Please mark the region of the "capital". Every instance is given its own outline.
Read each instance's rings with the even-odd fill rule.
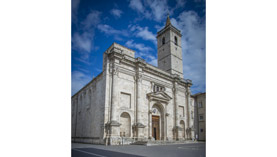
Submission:
[[[113,71],[112,69],[113,75],[118,75],[118,70],[119,72],[118,67],[113,67]]]

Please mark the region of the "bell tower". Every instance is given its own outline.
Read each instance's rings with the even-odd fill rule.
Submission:
[[[172,74],[176,74],[183,78],[183,64],[182,55],[181,38],[182,36],[180,31],[171,24],[169,16],[167,16],[166,24],[164,28],[157,33],[157,39],[158,59],[158,68],[163,70]]]

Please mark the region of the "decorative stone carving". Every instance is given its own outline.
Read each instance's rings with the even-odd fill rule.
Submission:
[[[162,92],[152,92],[147,94],[147,97],[149,101],[153,101],[154,100],[158,102],[159,103],[166,103],[166,104],[172,99],[166,92],[160,91]]]
[[[167,113],[164,115],[168,116],[171,114]]]
[[[175,92],[176,90],[176,88],[174,86],[172,89],[172,92]]]
[[[138,74],[140,75],[136,75],[138,76],[136,78],[138,82],[142,82],[142,74]]]
[[[109,73],[112,74],[113,70],[111,62],[109,65]]]
[[[118,77],[118,71],[119,73],[118,67],[113,67],[113,75],[117,75]]]

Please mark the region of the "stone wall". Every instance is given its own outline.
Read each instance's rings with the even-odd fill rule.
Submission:
[[[95,78],[87,85],[72,97],[72,139],[74,142],[91,143],[103,143],[104,122],[105,92],[105,80],[102,73]]]
[[[194,100],[195,110],[195,122],[196,134],[198,134],[198,139],[202,141],[205,141],[206,139],[206,94],[204,93],[199,93],[192,96]]]

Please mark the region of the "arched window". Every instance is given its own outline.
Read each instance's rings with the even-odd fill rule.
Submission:
[[[175,45],[177,45],[178,41],[177,37],[175,36],[174,40],[175,38]]]
[[[165,37],[163,37],[162,40],[162,45],[166,44],[165,43]]]

